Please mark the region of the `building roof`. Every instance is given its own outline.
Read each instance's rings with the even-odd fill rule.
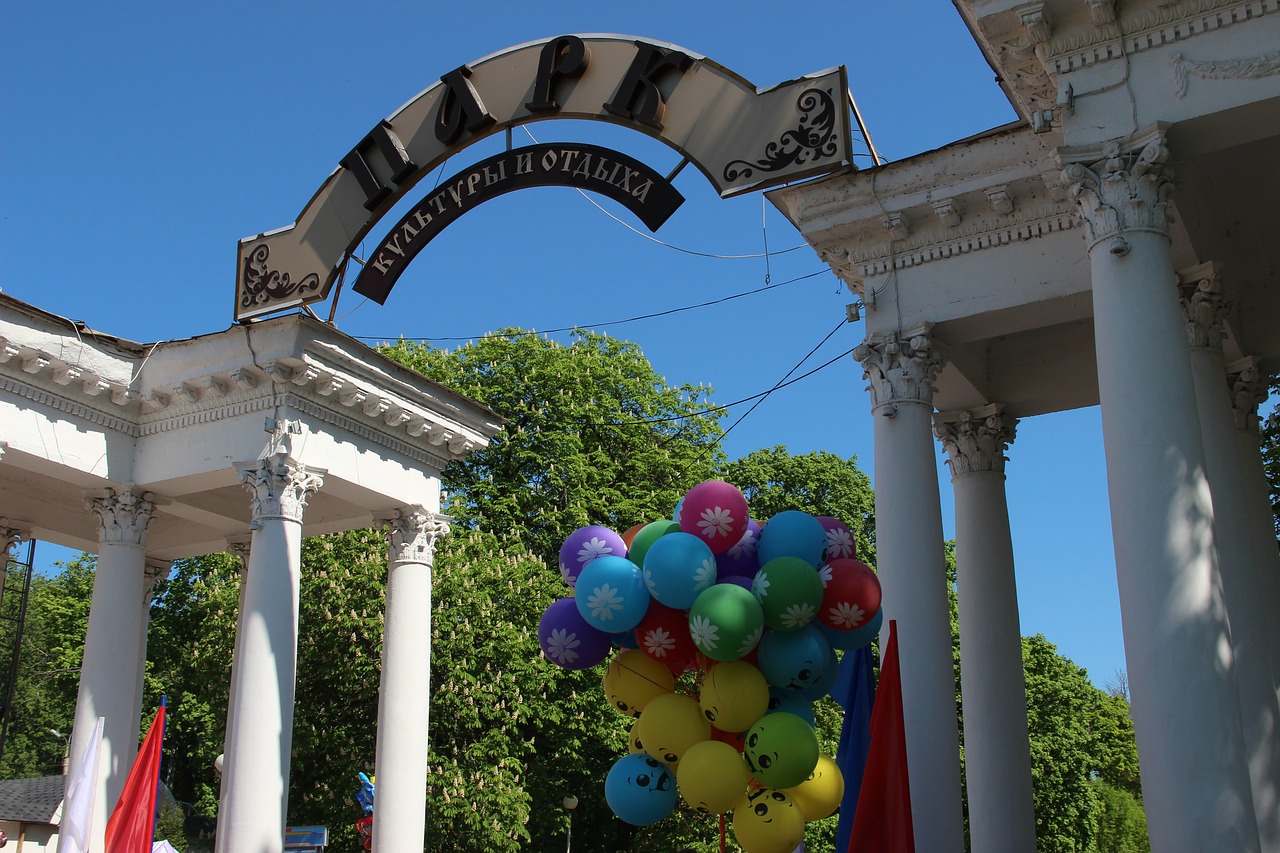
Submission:
[[[33,778],[0,781],[0,820],[40,824],[54,824],[53,817],[58,810],[64,796],[64,777],[59,775]]]

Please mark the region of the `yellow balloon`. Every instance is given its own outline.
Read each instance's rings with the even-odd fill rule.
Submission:
[[[644,748],[638,739],[639,729],[638,720],[632,724],[628,734],[629,752],[634,753],[643,752]]]
[[[840,806],[845,787],[842,772],[834,759],[825,755],[820,755],[814,770],[805,781],[794,787],[783,789],[785,793],[791,796],[801,811],[807,823],[830,816]]]
[[[765,678],[756,667],[744,661],[729,661],[715,664],[703,679],[699,700],[700,707],[706,718],[717,728],[723,731],[734,733],[742,732],[754,725],[768,711],[769,687]]]
[[[743,796],[734,808],[732,825],[735,837],[745,853],[791,853],[803,840],[805,827],[803,815],[793,799],[781,790],[770,788],[761,788]]]
[[[644,752],[673,769],[677,768],[681,758],[694,744],[710,739],[710,725],[702,715],[697,702],[690,697],[674,693],[657,696],[649,702],[635,724],[633,736],[639,740]]]
[[[621,652],[611,661],[603,677],[603,687],[610,706],[624,715],[638,717],[650,700],[659,695],[671,693],[674,689],[674,678],[669,668],[637,649],[629,649]]]
[[[677,773],[677,784],[680,795],[690,807],[703,814],[725,814],[744,796],[750,776],[740,753],[730,745],[721,741],[708,740],[692,745],[680,761]]]

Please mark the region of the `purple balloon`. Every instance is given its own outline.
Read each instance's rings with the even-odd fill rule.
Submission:
[[[827,516],[818,516],[818,520],[826,532],[827,536],[827,560],[840,559],[852,559],[857,557],[855,543],[852,530],[843,522],[833,517]]]
[[[728,575],[721,578],[717,583],[731,583],[742,587],[750,592],[754,580],[753,576],[749,577],[744,575]]]
[[[716,555],[718,576],[721,581],[732,575],[744,575],[753,578],[760,566],[757,552],[761,527],[759,523],[753,519],[748,521],[746,531],[738,542],[726,552]]]
[[[544,654],[555,663],[565,669],[572,670],[588,669],[600,663],[608,656],[612,647],[612,636],[589,625],[579,612],[575,601],[571,596],[554,601],[545,611],[538,624],[538,639]]]
[[[593,525],[580,528],[565,539],[559,554],[559,568],[562,576],[570,587],[575,587],[580,572],[586,564],[601,556],[626,556],[627,547],[621,536],[609,528]]]

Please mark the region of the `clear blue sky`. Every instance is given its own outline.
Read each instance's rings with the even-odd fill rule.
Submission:
[[[237,239],[290,224],[338,161],[381,119],[455,67],[506,47],[564,33],[616,32],[671,42],[719,62],[762,87],[843,64],[878,150],[889,159],[901,159],[1013,120],[1014,115],[951,3],[946,0],[812,4],[720,3],[305,2],[195,4],[128,1],[108,4],[9,3],[0,14],[0,156],[0,289],[111,334],[148,342],[215,332],[231,325]],[[729,260],[694,256],[634,235],[571,190],[541,189],[507,195],[460,219],[417,258],[384,307],[345,293],[338,308],[339,328],[356,336],[465,337],[512,325],[543,330],[599,324],[731,296],[772,283],[772,291],[655,319],[604,327],[610,334],[636,341],[671,383],[708,383],[722,404],[767,390],[838,326],[851,296],[807,247],[770,257]],[[1102,685],[1124,666],[1098,413],[1095,409],[1024,420],[1010,454],[1009,487],[1023,634],[1043,633]],[[857,459],[874,477],[871,418],[860,367],[848,357],[773,395],[735,427],[724,445],[731,458],[778,443],[797,453],[820,449]],[[676,182],[688,200],[656,236],[664,243],[711,255],[749,255],[803,246],[794,229],[757,194],[721,202],[696,170],[687,169]],[[636,135],[560,123],[530,127],[540,141],[601,139],[666,172],[676,154]],[[847,351],[865,335],[859,323],[842,326],[796,373],[803,373]],[[499,137],[445,165],[446,175],[497,150]],[[938,461],[948,537],[952,534],[951,488],[940,449]],[[601,204],[629,223],[629,215],[606,200]]]

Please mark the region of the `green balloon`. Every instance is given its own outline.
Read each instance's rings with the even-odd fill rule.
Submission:
[[[749,653],[758,643],[764,631],[764,617],[759,603],[751,592],[743,587],[732,583],[717,583],[699,593],[690,611],[689,622],[690,633],[697,648],[708,657],[718,661],[735,661]]]
[[[648,550],[657,539],[666,534],[681,531],[678,523],[671,520],[664,519],[649,523],[638,531],[632,541],[626,557],[638,566],[643,566],[644,557]]]
[[[752,582],[752,592],[759,601],[763,612],[765,626],[778,631],[792,631],[803,627],[815,619],[823,599],[823,582],[816,569],[805,560],[795,557],[778,557],[762,565]]]
[[[803,718],[787,712],[774,712],[764,716],[746,732],[743,754],[750,772],[764,786],[776,788],[789,788],[802,784],[814,770],[820,756],[818,740],[813,727]]]

